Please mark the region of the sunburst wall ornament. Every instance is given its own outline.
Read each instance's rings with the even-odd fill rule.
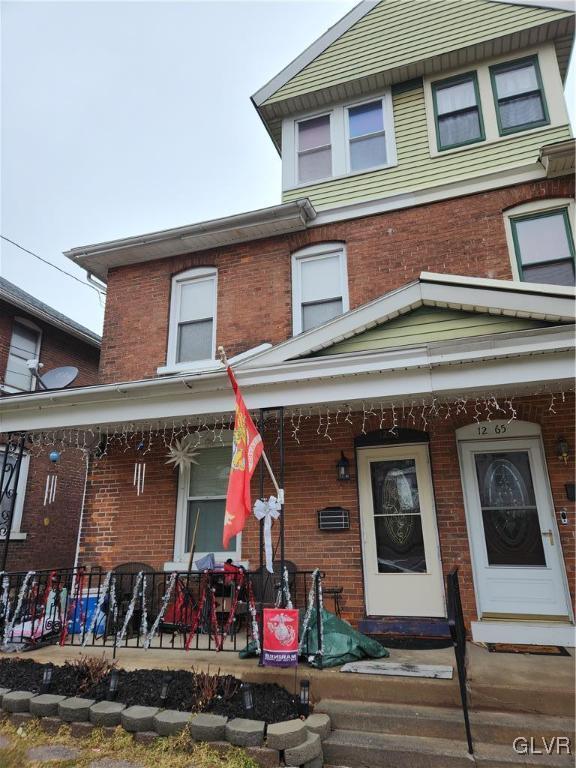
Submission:
[[[174,468],[178,467],[181,474],[192,464],[198,464],[196,457],[199,451],[188,441],[183,439],[181,440],[175,440],[174,444],[169,446],[168,459],[165,464],[173,464]]]

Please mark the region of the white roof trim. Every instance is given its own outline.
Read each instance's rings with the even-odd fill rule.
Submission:
[[[294,337],[240,364],[240,369],[274,365],[318,351],[425,304],[467,311],[498,314],[542,320],[552,322],[572,322],[574,318],[576,292],[569,288],[481,278],[470,278],[454,275],[446,275],[423,272],[418,280],[359,307],[318,327]],[[526,302],[527,296],[538,297],[538,301]]]
[[[271,79],[251,97],[256,107],[260,106],[281,87],[315,59],[358,21],[379,4],[379,0],[363,0],[317,39],[275,76]]]

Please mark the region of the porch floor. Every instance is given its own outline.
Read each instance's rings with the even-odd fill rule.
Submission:
[[[121,648],[117,654],[118,666],[127,669],[145,668],[210,670],[233,675],[248,682],[276,682],[296,693],[301,678],[310,679],[311,698],[316,702],[325,698],[449,707],[460,707],[460,696],[453,650],[449,648],[428,650],[391,649],[389,660],[397,663],[451,665],[454,669],[453,680],[341,673],[338,668],[318,670],[301,663],[297,669],[258,667],[258,659],[240,659],[237,653],[208,650],[187,651],[182,650]],[[484,647],[469,642],[467,652],[469,702],[472,709],[527,712],[574,717],[575,679],[575,656],[572,648],[569,656],[550,656],[491,653]],[[42,663],[62,664],[83,655],[112,657],[112,648],[93,647],[47,646],[38,650],[9,655],[33,659]]]

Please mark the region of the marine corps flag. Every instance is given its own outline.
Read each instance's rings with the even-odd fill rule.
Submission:
[[[247,518],[251,512],[251,504],[250,481],[263,450],[262,438],[252,420],[244,402],[231,367],[227,365],[227,372],[233,387],[236,398],[232,461],[227,492],[223,534],[223,546],[225,551],[228,546],[229,540],[243,529]]]

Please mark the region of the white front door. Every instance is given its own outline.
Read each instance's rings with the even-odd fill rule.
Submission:
[[[555,519],[540,436],[521,435],[509,438],[514,431],[527,432],[524,425],[489,422],[460,430],[459,449],[475,584],[479,613],[481,619],[570,620],[563,559]],[[462,440],[466,435],[484,439]]]
[[[444,593],[429,459],[428,446],[423,444],[410,444],[400,446],[358,449],[358,473],[363,551],[363,563],[367,614],[373,616],[411,616],[434,617],[445,616]]]

